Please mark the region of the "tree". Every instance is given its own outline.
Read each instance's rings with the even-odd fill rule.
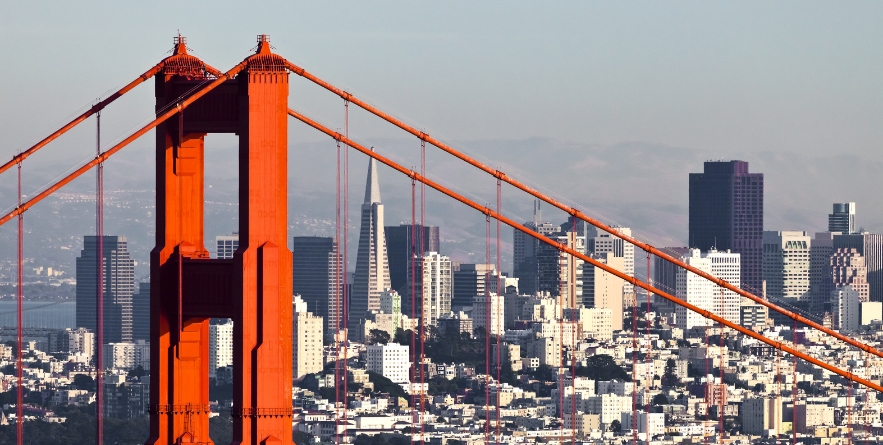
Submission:
[[[621,432],[622,428],[621,424],[619,420],[614,420],[610,423],[609,430],[610,431],[616,433],[617,433]]]
[[[665,395],[661,393],[654,396],[651,402],[653,406],[665,405],[669,404],[669,401],[666,395]]]
[[[399,385],[393,382],[389,379],[380,374],[368,370],[369,381],[373,383],[375,392],[388,393],[392,396],[404,398],[407,398],[408,396],[404,389]]]
[[[673,387],[680,386],[681,383],[679,378],[676,373],[676,363],[673,358],[669,358],[666,362],[664,374],[661,380],[662,387]]]
[[[376,329],[372,329],[369,333],[369,337],[368,344],[373,345],[385,345],[389,343],[391,339],[390,334],[384,330]]]
[[[577,368],[577,375],[598,381],[607,381],[615,379],[626,381],[631,381],[631,377],[623,368],[616,364],[615,360],[611,356],[602,354],[589,357],[586,361],[586,366]]]
[[[149,375],[149,373],[144,369],[142,365],[140,365],[136,368],[131,370],[127,372],[127,377],[143,377]]]
[[[89,391],[95,391],[96,384],[94,379],[88,375],[82,374],[76,374],[74,377],[73,384],[77,389]]]

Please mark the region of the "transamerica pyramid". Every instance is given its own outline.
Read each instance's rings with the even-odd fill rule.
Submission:
[[[349,312],[349,331],[356,336],[350,338],[360,338],[361,330],[368,312],[373,310],[380,311],[380,294],[391,286],[384,230],[384,208],[381,202],[376,162],[372,157],[369,161],[365,197],[361,210],[361,225],[355,273],[353,281]]]

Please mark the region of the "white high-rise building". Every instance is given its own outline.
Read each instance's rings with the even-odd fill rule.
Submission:
[[[416,315],[425,317],[427,326],[436,326],[439,317],[451,312],[452,288],[452,266],[450,258],[435,252],[427,252],[423,257],[419,272],[422,277],[422,307],[418,306]]]
[[[306,310],[306,304],[299,296],[295,296],[293,319],[293,375],[296,380],[308,374],[321,372],[323,368],[323,318],[312,314]]]
[[[634,268],[635,254],[633,245],[605,231],[593,227],[589,230],[596,232],[589,246],[592,253],[598,254],[612,252],[616,258],[623,258],[623,264],[622,269],[617,269],[631,276],[634,276]],[[632,232],[630,228],[617,226],[613,226],[619,233],[630,237]],[[630,295],[634,292],[633,285],[627,282],[623,282],[623,291],[626,295]]]
[[[235,231],[232,235],[222,236],[216,236],[217,258],[220,259],[233,259],[233,253],[238,249],[239,243],[239,234]]]
[[[380,312],[386,314],[392,314],[392,324],[396,329],[401,327],[402,321],[401,319],[402,315],[402,310],[401,297],[395,290],[387,290],[382,293],[380,297]]]
[[[104,363],[107,368],[114,368],[126,370],[131,370],[140,366],[149,371],[150,367],[150,344],[140,339],[138,342],[129,342],[111,343],[104,345],[103,349],[104,359]]]
[[[505,333],[505,300],[504,296],[489,292],[487,296],[483,295],[477,295],[473,297],[472,312],[473,328],[477,328],[482,327],[492,335],[501,335]],[[490,321],[488,318],[488,305],[490,305]],[[488,328],[488,320],[490,324]]]
[[[410,362],[409,357],[410,350],[409,346],[392,343],[385,345],[372,345],[367,347],[366,364],[367,370],[373,372],[380,374],[398,384],[409,383]]]
[[[839,330],[849,332],[857,332],[861,324],[860,307],[860,296],[858,292],[847,284],[846,286],[839,286],[834,289],[831,296],[831,303],[834,321],[835,325]]]
[[[724,252],[712,250],[702,255],[711,261],[711,273],[716,277],[724,280],[731,284],[739,286],[741,277],[740,253]],[[712,297],[713,305],[713,312],[729,321],[739,324],[740,320],[740,303],[742,297],[730,290],[715,285]]]
[[[701,309],[714,311],[713,293],[716,287],[710,281],[684,269],[678,269],[676,273],[676,296],[681,299]],[[685,330],[697,327],[706,327],[711,325],[710,321],[699,314],[677,305],[675,314],[677,327]],[[707,273],[712,273],[711,258],[703,257],[699,249],[692,249],[681,259],[687,264]]]
[[[384,229],[384,207],[380,200],[379,180],[377,170],[376,161],[372,158],[369,162],[365,196],[361,209],[361,224],[355,272],[352,284],[352,293],[350,297],[349,322],[350,329],[354,329],[363,324],[369,311],[378,311],[380,307],[380,295],[386,290],[391,288],[390,275]]]
[[[233,321],[228,319],[222,324],[211,324],[209,327],[209,377],[216,377],[216,370],[220,367],[232,366],[233,362]]]
[[[801,231],[763,231],[763,267],[762,272],[763,278],[766,282],[766,292],[768,297],[779,298],[787,298],[808,303],[810,298],[810,256],[811,238],[807,232]]]

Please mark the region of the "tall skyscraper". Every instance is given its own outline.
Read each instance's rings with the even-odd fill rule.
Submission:
[[[235,231],[232,235],[220,236],[216,236],[217,258],[222,259],[233,259],[233,253],[238,249],[239,243],[239,234]]]
[[[136,342],[139,340],[150,341],[150,282],[138,283],[138,292],[134,294],[132,300],[132,341]]]
[[[233,321],[225,318],[223,323],[212,323],[209,327],[209,377],[216,377],[216,370],[221,367],[232,366],[233,362]]]
[[[676,295],[676,278],[679,267],[657,256],[653,256],[653,283],[655,287],[671,295]],[[653,303],[661,313],[670,314],[674,313],[675,309],[675,304],[666,299],[657,296]],[[691,250],[687,247],[664,247],[661,250],[673,257],[678,259],[686,255]]]
[[[839,235],[839,233],[826,232],[817,232],[811,243],[810,250],[810,302],[809,309],[811,313],[820,314],[830,310],[830,303],[831,293],[833,289],[831,286],[832,280],[832,271],[830,263],[831,256],[834,250],[833,245],[833,239],[835,235]]]
[[[863,233],[835,235],[833,240],[834,248],[852,248],[856,249],[858,253],[864,257],[867,270],[867,280],[869,285],[870,301],[879,302],[883,302],[883,235],[864,232]]]
[[[387,250],[391,288],[403,294],[407,292],[404,288],[409,282],[408,272],[410,265],[410,259],[413,254],[419,257],[428,252],[440,252],[440,243],[439,226],[422,226],[418,224],[414,226],[415,230],[412,237],[412,225],[408,223],[403,223],[398,226],[388,226],[384,228]]]
[[[513,233],[513,274],[515,278],[519,278],[519,288],[522,293],[532,295],[541,290],[539,281],[541,277],[537,256],[537,252],[541,244],[546,245],[525,232],[514,228]],[[542,222],[542,214],[539,202],[535,202],[533,221],[524,223],[526,229],[543,234],[551,234],[559,230],[559,227],[547,222]]]
[[[713,248],[722,251],[728,250],[741,255],[741,287],[755,294],[761,293],[763,250],[763,211],[764,178],[762,173],[749,173],[748,163],[743,161],[704,162],[704,173],[691,173],[689,177],[689,246],[705,251]]]
[[[349,316],[349,328],[354,330],[363,323],[369,311],[379,310],[380,294],[391,287],[385,235],[384,234],[384,210],[380,198],[379,181],[376,162],[373,158],[369,162],[365,198],[361,208],[361,224],[356,266],[350,299]]]
[[[849,234],[856,233],[855,226],[855,221],[856,211],[855,202],[850,202],[846,203],[833,203],[833,211],[828,218],[828,232],[839,232],[845,234]]]
[[[807,309],[810,301],[810,257],[811,239],[808,233],[803,231],[764,231],[763,236],[763,277],[766,282],[766,293],[768,297],[791,299],[796,306]]]
[[[132,298],[134,291],[134,263],[129,255],[126,238],[121,236],[104,236],[102,265],[104,286],[103,296],[104,306],[104,343],[132,342]],[[84,236],[84,247],[76,261],[76,275],[77,279],[76,294],[76,326],[86,328],[93,332],[97,332],[97,298],[98,236]]]
[[[343,274],[342,261],[337,242],[331,237],[301,236],[293,238],[292,248],[293,262],[293,292],[300,295],[307,306],[308,311],[326,321],[325,335],[330,340],[339,326],[342,330],[343,319],[338,320],[338,276],[342,287]]]

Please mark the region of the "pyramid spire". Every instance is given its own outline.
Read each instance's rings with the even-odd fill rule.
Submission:
[[[380,203],[379,179],[378,178],[376,160],[372,157],[369,161],[368,172],[366,184],[365,200],[364,204]],[[373,147],[371,147],[371,151],[374,152]]]

